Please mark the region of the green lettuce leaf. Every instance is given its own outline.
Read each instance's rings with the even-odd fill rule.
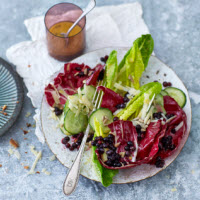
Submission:
[[[152,87],[158,83],[152,82],[151,82],[146,84],[142,86],[141,86],[139,90],[140,90],[140,93],[132,98],[128,103],[126,107],[127,108],[122,109],[119,113],[116,114],[116,118],[117,116],[118,118],[123,115],[123,114],[127,109],[129,106],[130,105],[135,101],[143,94],[147,91]],[[140,110],[140,106],[138,109],[137,107],[137,111]]]
[[[127,107],[125,108],[119,113],[116,115],[122,120],[126,120],[130,118],[137,110],[143,106],[145,96],[143,95],[145,94],[149,95],[149,99],[151,99],[155,93],[155,95],[156,95],[160,93],[162,89],[162,84],[159,83],[159,82],[155,82],[153,83],[149,83],[149,85],[147,86],[151,86],[146,92],[142,92],[138,95],[141,95],[139,96],[129,103]],[[147,89],[148,87],[146,86],[144,86],[143,89],[145,88]],[[119,115],[120,113],[120,117]]]
[[[115,77],[117,70],[118,72],[117,55],[117,51],[113,50],[110,54],[108,59],[106,63],[106,87],[110,89],[113,89],[116,78],[116,75]]]
[[[113,182],[113,178],[118,172],[118,170],[107,169],[101,165],[95,152],[96,148],[94,145],[92,148],[92,158],[93,164],[95,171],[101,182],[104,187],[108,187]],[[95,118],[95,130],[94,139],[97,136],[103,136],[103,133],[102,128],[99,122]]]
[[[93,146],[92,149],[92,157],[93,165],[95,169],[95,171],[97,175],[100,179],[101,182],[104,187],[107,187],[112,184],[113,180],[113,178],[118,172],[118,170],[116,170],[108,169],[102,166],[99,161],[95,152],[96,148],[96,147]]]
[[[134,41],[132,48],[128,51],[119,65],[118,69],[118,73],[117,82],[121,82],[122,84],[126,86],[133,87],[137,90],[140,86],[139,81],[142,75],[142,74],[147,66],[148,62],[149,59],[153,50],[154,44],[153,40],[150,34],[146,34],[148,35],[143,35],[139,38]]]

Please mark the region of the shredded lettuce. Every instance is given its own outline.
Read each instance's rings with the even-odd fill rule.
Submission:
[[[92,148],[92,158],[93,164],[95,171],[101,182],[104,187],[108,187],[113,182],[113,178],[118,172],[118,170],[107,169],[101,165],[95,152],[96,148],[94,145]],[[94,139],[97,136],[103,136],[103,133],[102,128],[100,124],[97,119],[93,119],[95,120],[95,130]]]
[[[148,61],[151,55],[153,50],[154,44],[153,40],[150,34],[146,34],[148,35],[143,35],[139,38],[134,41],[133,45],[129,51],[126,54],[121,62],[118,67],[117,82],[121,81],[122,84],[126,86],[133,87],[138,90],[140,86],[139,81],[146,67],[147,67]]]

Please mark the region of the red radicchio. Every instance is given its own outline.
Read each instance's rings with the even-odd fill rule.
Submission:
[[[131,157],[126,157],[121,156],[119,162],[124,163],[121,167],[116,167],[109,165],[101,159],[101,154],[97,153],[98,158],[101,164],[105,167],[109,169],[117,169],[128,168],[143,164],[155,164],[156,158],[160,157],[163,159],[173,154],[173,153],[177,148],[179,144],[181,139],[187,128],[186,121],[186,116],[184,112],[178,105],[175,100],[168,96],[164,96],[164,106],[167,114],[172,114],[176,117],[166,124],[162,125],[160,120],[154,123],[150,123],[146,131],[145,136],[142,140],[138,141],[136,130],[131,121],[116,121],[109,125],[110,130],[115,137],[114,145],[117,146],[116,154],[117,153],[122,155],[122,152],[125,152],[124,148],[127,144],[128,141],[132,141],[135,147],[132,151],[130,150]],[[184,124],[178,129],[174,135],[171,130],[180,125],[180,123]],[[136,160],[132,159],[137,155]],[[167,139],[170,135],[171,140]]]
[[[84,73],[86,71],[88,72],[90,70],[89,66],[83,64],[71,63],[66,63],[64,66],[64,73],[59,73],[55,79],[54,80],[54,84],[49,84],[45,89],[45,93],[48,104],[52,107],[55,103],[55,99],[54,98],[53,93],[59,97],[59,103],[63,105],[64,105],[67,99],[66,96],[60,93],[59,94],[59,90],[64,90],[67,95],[72,95],[76,93],[78,88],[83,86],[83,80],[87,79],[88,77],[89,76]]]
[[[86,81],[86,85],[91,85],[96,86],[96,85],[100,72],[103,70],[104,66],[100,64],[99,64],[94,68],[93,73]]]
[[[159,153],[158,156],[162,157],[160,158],[165,158],[173,154],[173,153],[177,148],[178,147],[183,136],[187,129],[187,118],[185,112],[180,107],[174,99],[168,96],[164,96],[164,107],[168,115],[170,114],[175,116],[176,117],[167,124],[167,128],[165,133],[165,137],[161,140],[162,149]],[[181,127],[174,133],[173,132],[174,129],[179,126]],[[170,144],[165,144],[168,143]]]
[[[113,91],[112,90],[102,86],[99,86],[97,91],[102,90],[104,93],[102,101],[101,107],[106,108],[107,108],[113,112],[114,112],[118,109],[115,107],[119,104],[121,104],[125,101],[123,101],[123,97]]]

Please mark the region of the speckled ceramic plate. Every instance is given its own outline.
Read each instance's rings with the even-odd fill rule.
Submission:
[[[13,124],[17,118],[21,110],[23,98],[23,88],[20,80],[16,72],[13,70],[11,65],[1,58],[0,59],[0,135],[3,135]],[[5,104],[8,107],[4,110],[2,110],[2,108]]]
[[[191,124],[191,106],[189,96],[186,88],[182,82],[172,69],[166,65],[157,58],[151,55],[148,66],[141,79],[141,84],[143,84],[157,80],[162,83],[164,81],[171,81],[172,85],[184,91],[187,97],[187,102],[184,108],[187,116],[187,130],[179,146],[172,156],[165,159],[165,164],[164,168],[157,168],[153,165],[145,164],[132,168],[119,170],[119,173],[114,177],[113,182],[118,184],[134,182],[145,179],[152,176],[156,174],[164,169],[173,162],[181,151],[189,135]],[[69,168],[75,158],[77,152],[75,151],[72,152],[67,149],[61,144],[61,140],[64,136],[60,130],[56,128],[57,122],[49,117],[51,113],[49,105],[47,103],[45,97],[43,99],[41,110],[41,118],[42,126],[46,141],[52,151],[56,156],[59,161],[65,166]],[[118,48],[114,47],[110,48],[101,49],[91,52],[79,57],[71,62],[84,63],[92,67],[96,66],[99,61],[100,57],[107,55],[114,49],[118,51],[118,60],[121,60],[125,54],[128,48]],[[86,177],[96,181],[100,181],[94,170],[92,165],[91,156],[91,150],[87,150],[84,154],[81,169],[81,174]],[[51,78],[53,79],[58,73],[63,72],[63,68]]]

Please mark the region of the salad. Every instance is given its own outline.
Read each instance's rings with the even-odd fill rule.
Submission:
[[[87,151],[91,151],[92,164],[104,187],[106,187],[112,184],[113,178],[121,169],[129,168],[144,164],[154,165],[159,168],[165,167],[165,159],[170,156],[176,151],[187,128],[187,118],[183,108],[186,103],[186,96],[183,91],[175,87],[169,82],[160,83],[155,81],[140,86],[140,79],[148,64],[149,59],[153,51],[154,43],[150,33],[142,36],[134,41],[133,45],[118,65],[117,52],[114,50],[107,56],[101,58],[101,63],[92,68],[84,64],[72,63],[66,63],[64,66],[64,72],[58,74],[53,83],[48,84],[45,89],[45,93],[46,99],[52,111],[52,115],[59,123],[59,127],[62,133],[66,135],[61,142],[68,150],[73,151],[80,148],[85,129],[89,123],[91,128],[87,141]],[[103,91],[103,98],[100,108],[92,112],[94,105],[92,101],[96,90]],[[104,86],[98,86],[100,81],[104,83]]]

